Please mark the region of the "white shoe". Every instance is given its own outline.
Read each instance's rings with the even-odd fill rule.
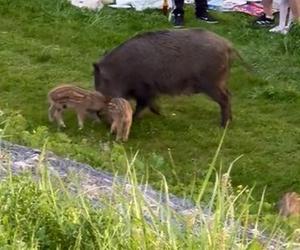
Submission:
[[[289,29],[289,27],[287,26],[284,27],[278,26],[275,27],[269,30],[271,32],[278,33],[286,35],[288,33]]]

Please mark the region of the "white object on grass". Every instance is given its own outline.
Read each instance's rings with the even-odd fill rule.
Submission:
[[[81,8],[85,8],[93,10],[99,10],[103,8],[103,4],[101,0],[71,0],[71,4],[77,7]]]
[[[146,9],[162,9],[163,5],[163,0],[116,0],[116,2],[115,4],[109,5],[109,7],[116,8],[128,8],[132,7],[136,10],[138,11],[142,11]],[[169,9],[172,9],[173,5],[174,5],[172,0],[167,0]],[[189,3],[193,1],[194,0],[185,0],[186,3]]]

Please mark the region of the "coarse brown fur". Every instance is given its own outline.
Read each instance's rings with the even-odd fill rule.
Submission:
[[[133,113],[132,108],[130,104],[126,99],[122,98],[112,98],[108,103],[107,101],[107,105],[102,114],[103,115],[105,116],[105,120],[111,125],[110,133],[116,133],[116,140],[120,140],[127,141],[128,139],[132,123],[132,119]]]
[[[94,69],[95,89],[108,96],[117,97],[122,97],[126,99],[135,99],[137,103],[134,116],[138,116],[144,108],[149,107],[153,113],[160,114],[159,108],[155,103],[156,97],[163,94],[172,95],[205,93],[220,105],[221,113],[221,125],[225,126],[228,121],[232,119],[231,110],[230,94],[227,85],[232,59],[240,57],[238,53],[233,47],[230,42],[214,33],[200,29],[184,29],[180,30],[168,30],[143,33],[132,38],[122,44],[103,57],[99,62],[94,64]]]
[[[66,127],[62,116],[64,110],[68,109],[72,109],[76,111],[78,122],[79,128],[82,129],[83,127],[84,121],[87,116],[90,116],[96,119],[99,119],[97,113],[104,109],[106,105],[106,98],[100,93],[96,91],[92,91],[86,90],[76,86],[68,84],[64,84],[58,86],[51,90],[48,94],[49,109],[48,112],[49,120],[57,122],[60,127]]]
[[[288,192],[287,194],[286,192],[278,203],[279,214],[286,217],[291,216],[300,215],[300,196],[298,193],[294,192]]]

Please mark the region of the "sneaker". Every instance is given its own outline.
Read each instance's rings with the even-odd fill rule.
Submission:
[[[268,31],[275,33],[279,33],[285,35],[288,33],[289,29],[289,27],[287,26],[282,27],[278,25]]]
[[[218,21],[207,12],[202,13],[201,15],[197,15],[196,18],[200,20],[204,21],[208,23],[218,23]]]
[[[171,12],[169,17],[169,21],[173,24],[174,28],[180,28],[184,26],[184,15],[179,13],[177,14],[173,14],[175,13]]]
[[[269,18],[265,15],[267,14],[263,14],[263,15],[257,18],[254,22],[254,24],[264,27],[268,27],[276,25],[275,24],[275,20],[274,16],[273,18]]]

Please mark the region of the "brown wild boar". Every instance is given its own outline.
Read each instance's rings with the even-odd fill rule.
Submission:
[[[283,216],[287,217],[291,215],[300,215],[300,196],[298,193],[294,192],[288,192],[287,194],[286,192],[278,203],[279,214]]]
[[[108,102],[107,100],[107,105],[103,112],[99,112],[100,114],[105,116],[105,120],[110,124],[111,124],[111,133],[116,133],[116,140],[118,140],[122,139],[123,141],[127,141],[129,136],[130,130],[132,123],[132,117],[133,113],[132,108],[129,102],[123,98],[111,98]]]
[[[62,117],[64,109],[74,109],[77,114],[78,124],[80,129],[82,129],[86,116],[90,116],[96,119],[99,119],[97,113],[101,111],[106,105],[106,98],[100,93],[96,91],[91,91],[83,89],[73,85],[66,84],[53,88],[48,94],[49,109],[48,112],[49,120],[57,122],[60,127],[66,127]]]
[[[95,88],[106,96],[121,97],[128,99],[132,98],[136,100],[136,109],[133,117],[137,116],[144,108],[149,107],[153,113],[160,114],[158,106],[155,103],[155,98],[162,94],[172,95],[204,93],[211,97],[213,100],[219,104],[221,111],[221,125],[225,126],[228,120],[232,118],[231,111],[230,94],[227,85],[232,60],[236,57],[240,57],[238,53],[232,46],[230,42],[212,32],[200,29],[182,29],[180,30],[168,30],[143,33],[132,38],[122,44],[103,57],[98,63],[94,63],[94,74]]]

